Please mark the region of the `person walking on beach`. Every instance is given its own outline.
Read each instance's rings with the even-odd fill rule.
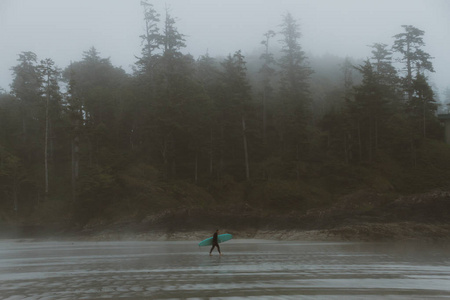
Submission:
[[[215,247],[217,247],[217,249],[220,255],[222,255],[219,245],[218,240],[218,236],[219,230],[217,229],[214,234],[213,236],[212,245],[210,252],[209,251],[210,256],[212,256],[212,252]]]

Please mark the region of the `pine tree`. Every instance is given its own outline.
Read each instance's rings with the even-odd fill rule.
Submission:
[[[208,136],[209,141],[206,145],[209,159],[208,167],[210,176],[212,176],[217,164],[216,159],[219,157],[220,147],[218,143],[220,134],[220,127],[217,121],[219,118],[219,112],[217,108],[217,104],[220,98],[221,92],[220,73],[218,67],[220,66],[215,59],[211,58],[208,53],[207,53],[199,58],[197,62],[196,78],[203,90],[204,95],[207,99],[208,106],[207,113],[203,117],[207,120]]]
[[[187,70],[185,69],[187,66],[185,59],[180,50],[186,47],[184,35],[179,32],[176,26],[176,20],[170,15],[168,7],[166,9],[166,13],[164,22],[164,26],[162,34],[162,45],[163,49],[162,60],[162,77],[163,75],[162,87],[166,89],[166,92],[174,92],[177,82],[181,81]]]
[[[18,214],[20,206],[20,197],[22,186],[26,179],[28,171],[24,165],[23,159],[19,156],[20,154],[17,150],[21,141],[15,138],[20,135],[21,127],[21,110],[19,101],[12,95],[0,92],[0,211],[7,212],[11,211]]]
[[[259,71],[261,75],[262,79],[262,115],[263,123],[262,121],[263,133],[263,141],[265,148],[267,144],[267,132],[266,134],[267,126],[267,108],[268,100],[272,98],[273,88],[271,83],[275,72],[274,66],[275,64],[275,60],[273,55],[270,51],[269,46],[270,41],[276,34],[274,31],[270,30],[264,34],[265,39],[260,43],[264,45],[265,49],[264,54],[261,54],[260,59],[263,60],[263,64]]]
[[[245,176],[246,180],[250,178],[250,169],[248,143],[248,119],[251,106],[251,88],[247,78],[247,73],[245,58],[239,49],[233,56],[229,55],[222,65],[224,68],[223,79],[225,91],[225,97],[222,109],[224,115],[223,119],[225,127],[227,125],[231,132],[229,133],[238,132],[237,128],[241,128],[240,132],[242,136],[244,158]]]
[[[142,59],[137,63],[142,62],[145,67],[143,68],[149,68],[148,62],[152,59],[153,55],[155,55],[155,50],[159,48],[161,44],[162,40],[162,36],[159,32],[158,24],[160,21],[160,14],[157,13],[152,4],[147,1],[149,0],[145,0],[140,2],[144,10],[144,14],[145,30],[144,34],[140,36],[141,38],[143,47],[142,52]]]
[[[309,78],[312,73],[311,69],[307,66],[305,53],[300,45],[299,40],[301,36],[297,22],[289,12],[283,19],[281,34],[282,36],[282,56],[279,61],[280,71],[279,111],[278,122],[280,129],[282,152],[290,151],[294,153],[297,161],[300,157],[301,144],[307,144],[307,126],[309,122],[311,101],[309,93]]]
[[[52,120],[56,117],[51,115],[52,109],[57,112],[60,108],[60,104],[61,96],[59,88],[59,81],[61,70],[55,66],[55,63],[50,59],[46,59],[41,61],[39,68],[43,82],[42,92],[44,96],[45,100],[45,130],[44,151],[44,167],[45,181],[44,196],[46,201],[49,194],[49,177],[48,160],[50,155],[49,152],[49,139],[51,135],[51,126]]]
[[[194,74],[194,61],[192,57],[181,53],[181,49],[185,47],[184,39],[184,35],[179,32],[176,26],[176,20],[170,15],[168,7],[166,10],[163,29],[162,31],[162,50],[161,63],[157,71],[157,94],[155,100],[155,113],[156,139],[158,142],[158,150],[163,162],[163,175],[166,179],[177,176],[177,168],[178,154],[182,155],[181,147],[181,141],[185,136],[181,130],[184,117],[184,108],[188,105],[191,100],[191,94],[193,91],[192,78]]]
[[[358,137],[359,159],[363,159],[364,153],[370,162],[373,160],[380,144],[380,132],[384,125],[388,115],[388,106],[389,100],[386,94],[386,87],[383,83],[379,74],[369,60],[366,60],[364,64],[356,68],[361,72],[363,79],[361,85],[355,87],[355,94],[353,102],[349,102],[349,106],[357,137]]]
[[[72,198],[72,202],[75,202],[77,199],[77,189],[79,176],[80,158],[80,138],[82,134],[83,114],[83,106],[82,101],[78,95],[76,91],[76,82],[74,78],[74,74],[73,70],[70,70],[70,74],[68,76],[69,83],[68,84],[68,90],[66,94],[66,101],[68,105],[67,109],[68,111],[68,117],[71,124],[70,136],[71,140],[71,178]]]
[[[30,140],[35,136],[35,129],[40,127],[35,125],[36,119],[35,115],[37,106],[42,95],[41,87],[42,79],[39,73],[36,54],[32,52],[22,52],[19,56],[18,61],[20,63],[12,68],[14,78],[11,87],[11,94],[21,101],[22,129],[22,138],[24,149],[33,150],[30,144]],[[27,159],[31,159],[31,154],[30,152]]]
[[[399,81],[395,67],[392,64],[392,51],[389,50],[387,44],[376,43],[371,46],[372,50],[371,52],[373,56],[371,58],[372,65],[374,70],[378,75],[378,79],[380,80],[380,84],[382,84],[387,87],[391,86],[395,88]]]
[[[35,53],[31,52],[22,52],[19,56],[18,60],[19,64],[15,66],[11,69],[13,72],[14,78],[11,87],[12,94],[18,99],[26,103],[31,103],[39,101],[40,96],[41,92],[40,90],[41,84],[41,78],[38,70],[37,61],[37,57]]]
[[[25,193],[29,197],[33,199],[33,203],[28,203],[27,208],[34,207],[39,204],[42,187],[42,175],[33,170],[40,170],[42,163],[42,139],[41,122],[44,118],[42,108],[42,77],[39,70],[37,57],[35,53],[31,52],[22,52],[17,60],[19,63],[11,69],[14,77],[11,86],[11,93],[19,103],[19,117],[21,120],[21,143],[17,145],[17,150],[16,155],[20,160],[26,175],[27,176],[20,181],[28,183]]]
[[[406,75],[403,80],[405,91],[408,97],[408,101],[411,101],[414,92],[413,89],[413,76],[414,72],[422,72],[426,70],[434,72],[433,64],[429,61],[433,58],[422,49],[425,45],[423,39],[424,31],[410,25],[402,25],[405,31],[405,32],[398,34],[394,36],[395,40],[392,49],[403,56],[399,60],[405,64]]]
[[[160,21],[160,14],[156,12],[152,4],[147,1],[149,0],[144,0],[140,2],[144,10],[144,15],[145,31],[140,37],[142,42],[141,44],[143,47],[141,51],[142,55],[136,63],[141,80],[145,86],[149,87],[150,93],[153,97],[155,92],[155,72],[160,56],[156,51],[162,47],[163,43],[163,38],[160,32],[158,25]]]
[[[430,120],[435,118],[435,113],[437,109],[437,105],[436,101],[434,97],[434,93],[432,89],[428,83],[425,76],[418,71],[414,80],[412,87],[414,92],[411,100],[408,104],[408,110],[411,116],[415,121],[416,124],[420,124],[422,135],[425,139],[427,136],[427,124]]]

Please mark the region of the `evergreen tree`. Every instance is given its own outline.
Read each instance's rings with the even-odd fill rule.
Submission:
[[[44,152],[44,178],[45,176],[44,195],[46,201],[49,194],[49,175],[48,162],[50,154],[49,153],[49,145],[50,139],[53,135],[51,132],[52,125],[51,127],[52,120],[56,119],[61,108],[61,96],[59,88],[59,81],[61,70],[55,66],[55,63],[50,59],[41,60],[41,64],[39,67],[43,83],[42,91],[45,101],[44,107],[45,107]],[[51,151],[54,147],[50,147]]]
[[[164,23],[164,28],[162,34],[162,44],[163,48],[162,61],[162,80],[161,85],[170,93],[175,92],[177,83],[183,80],[184,75],[186,75],[186,69],[192,61],[187,64],[185,58],[180,50],[186,47],[185,42],[184,35],[179,32],[176,26],[176,21],[170,14],[167,7]]]
[[[244,158],[245,176],[246,180],[250,178],[249,154],[248,145],[248,120],[251,109],[251,88],[247,78],[247,72],[245,59],[240,50],[233,54],[233,56],[229,55],[222,65],[224,69],[223,76],[224,88],[224,97],[221,109],[223,114],[223,124],[224,128],[228,128],[227,136],[233,140],[233,137],[240,131],[242,137]]]
[[[117,68],[112,65],[109,58],[101,58],[99,52],[93,47],[83,53],[83,57],[82,61],[72,63],[64,72],[64,77],[67,82],[73,80],[77,83],[74,87],[74,91],[82,102],[81,105],[86,124],[96,127],[103,124],[110,128],[116,129],[114,122],[117,116],[115,112],[117,108],[119,92],[127,80],[127,75],[121,68]]]
[[[220,73],[218,67],[221,65],[207,53],[204,55],[200,56],[197,62],[196,74],[196,78],[199,82],[206,93],[211,96],[216,93],[218,81],[220,76]]]
[[[275,60],[273,55],[269,49],[269,45],[270,41],[276,34],[274,31],[270,30],[264,34],[265,39],[260,43],[264,45],[265,49],[264,54],[261,54],[260,59],[263,60],[263,64],[259,71],[261,75],[262,79],[262,113],[263,141],[265,148],[267,145],[267,108],[268,100],[272,98],[273,88],[271,83],[273,79],[275,72],[274,66],[275,64]]]
[[[76,214],[87,214],[86,207],[91,207],[92,203],[100,203],[106,199],[111,201],[119,195],[114,195],[113,174],[128,157],[129,144],[131,132],[131,125],[122,123],[123,115],[123,108],[128,101],[128,77],[122,69],[114,67],[108,58],[101,58],[99,53],[94,47],[83,53],[83,59],[77,62],[73,62],[63,73],[65,81],[69,83],[66,97],[67,105],[67,126],[69,130],[66,153],[71,153],[67,160],[72,172],[67,171],[67,175],[72,174],[72,179],[66,180],[73,183],[68,185],[67,191],[72,191],[72,199],[76,200],[74,208],[81,211]]]
[[[371,46],[372,50],[371,52],[373,56],[371,58],[373,69],[377,73],[380,84],[384,85],[387,88],[396,88],[396,86],[399,82],[396,69],[392,64],[392,52],[388,49],[388,45],[384,44],[376,43]]]
[[[140,36],[141,38],[143,47],[142,52],[142,58],[138,61],[138,65],[142,63],[144,69],[150,69],[153,67],[149,63],[152,59],[155,54],[155,50],[159,48],[162,42],[162,37],[159,31],[158,24],[160,21],[160,14],[157,13],[153,7],[153,5],[146,0],[144,0],[140,2],[144,10],[144,14],[145,30],[144,34]]]
[[[281,34],[282,36],[282,56],[279,61],[280,71],[279,112],[278,121],[281,138],[282,148],[283,154],[287,151],[293,152],[297,161],[300,157],[301,145],[307,144],[307,126],[309,122],[311,100],[309,96],[309,78],[312,73],[311,69],[306,64],[306,59],[305,54],[300,45],[299,40],[301,36],[297,22],[289,12],[283,19]]]
[[[37,57],[35,53],[31,52],[22,52],[19,56],[18,60],[16,60],[20,63],[12,68],[14,78],[11,87],[11,91],[14,96],[18,99],[26,103],[33,103],[38,102],[41,95],[41,91],[40,90],[42,78],[40,76],[37,64]]]
[[[354,67],[349,57],[346,57],[341,67],[341,70],[343,74],[344,96],[344,98],[347,102],[351,98],[353,85],[353,71]]]
[[[16,215],[19,211],[19,207],[21,192],[21,187],[26,180],[26,175],[27,171],[23,163],[23,159],[19,158],[20,141],[15,138],[21,135],[21,110],[19,101],[11,95],[0,92],[0,212],[3,211],[9,216],[13,211]]]
[[[168,7],[166,10],[163,33],[162,35],[164,50],[163,52],[165,56],[173,56],[173,57],[181,55],[180,50],[186,46],[185,42],[184,35],[180,33],[176,27],[176,23],[175,19],[170,15]]]
[[[68,116],[70,123],[71,155],[71,182],[72,198],[72,202],[75,202],[77,198],[77,185],[79,177],[80,155],[80,136],[82,136],[83,122],[84,122],[82,100],[77,94],[76,89],[76,82],[74,78],[74,73],[71,69],[68,75],[68,90],[65,96],[67,104]]]
[[[36,125],[36,111],[42,95],[41,87],[42,81],[38,68],[37,61],[37,56],[32,52],[22,52],[19,56],[18,61],[20,63],[12,68],[13,74],[13,81],[11,85],[11,93],[21,102],[22,128],[22,138],[24,151],[28,152],[27,157],[30,161],[33,151],[33,144],[36,145],[34,139],[37,135],[36,130],[40,127]]]
[[[219,157],[220,150],[221,148],[219,144],[220,130],[220,125],[217,121],[220,115],[217,105],[222,93],[221,85],[220,81],[221,77],[218,67],[220,66],[216,60],[210,57],[208,53],[207,53],[199,58],[197,62],[197,66],[196,77],[199,83],[202,88],[208,103],[207,108],[203,117],[207,120],[206,128],[209,130],[207,139],[209,142],[205,146],[208,152],[209,164],[208,162],[209,175],[212,176],[218,164],[217,160]]]
[[[427,124],[432,120],[436,118],[435,114],[437,109],[437,105],[436,101],[434,97],[434,93],[432,89],[428,83],[425,76],[418,71],[414,80],[412,87],[414,92],[412,98],[407,107],[410,114],[415,124],[420,124],[421,131],[424,138],[428,137],[427,136]]]
[[[357,147],[355,144],[355,140],[356,140],[353,128],[355,122],[354,107],[354,100],[355,92],[353,86],[353,72],[355,69],[350,58],[346,57],[342,64],[338,65],[342,75],[340,83],[340,88],[336,89],[330,94],[327,96],[331,99],[327,112],[319,123],[320,127],[327,132],[327,139],[326,143],[327,155],[332,156],[336,156],[339,160],[344,160],[347,164],[354,159],[354,152]]]
[[[411,101],[413,96],[413,77],[414,71],[419,72],[427,71],[434,72],[433,64],[429,61],[433,58],[422,49],[425,45],[423,39],[424,31],[410,25],[402,25],[405,31],[394,36],[395,40],[392,49],[403,56],[399,60],[405,64],[406,75],[403,80],[405,91],[408,97],[408,101]]]
[[[22,52],[19,56],[17,65],[12,68],[13,74],[13,81],[11,85],[11,93],[19,102],[19,117],[21,121],[21,143],[17,145],[17,156],[26,173],[26,177],[21,180],[22,184],[15,186],[20,188],[20,193],[17,194],[28,204],[22,206],[23,209],[30,210],[40,202],[41,189],[42,185],[42,173],[40,173],[42,162],[43,144],[41,126],[41,122],[44,118],[42,108],[42,75],[39,70],[36,53],[30,52]]]
[[[380,133],[389,113],[388,108],[389,100],[385,92],[386,86],[384,85],[378,72],[374,71],[374,67],[368,59],[363,65],[357,68],[363,76],[363,80],[361,85],[355,87],[355,96],[353,102],[349,102],[349,106],[352,118],[354,122],[355,131],[358,138],[358,145],[360,160],[365,155],[369,161],[373,160],[379,147]]]
[[[163,38],[159,31],[158,23],[160,22],[160,16],[153,7],[153,5],[146,0],[144,0],[140,2],[144,10],[144,17],[145,29],[144,33],[140,36],[142,43],[141,43],[143,47],[141,51],[142,55],[136,63],[138,69],[138,73],[141,78],[141,82],[147,89],[146,93],[150,91],[150,95],[154,96],[155,90],[155,72],[160,56],[160,54],[156,52],[163,44]]]
[[[166,179],[175,177],[177,173],[177,152],[182,153],[181,148],[181,139],[185,137],[181,130],[184,116],[184,110],[191,100],[192,78],[194,74],[194,59],[190,56],[185,56],[181,53],[181,49],[185,47],[184,39],[184,35],[178,32],[175,20],[170,14],[167,7],[162,34],[162,51],[161,64],[157,74],[157,92],[154,109],[155,115],[155,141],[157,141],[158,149],[163,165],[163,175]]]

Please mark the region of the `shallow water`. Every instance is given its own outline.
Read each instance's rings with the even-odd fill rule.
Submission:
[[[38,242],[3,240],[0,244],[0,299],[96,299],[101,298],[142,299],[290,299],[450,299],[450,251],[448,247],[411,244],[303,242],[281,242],[257,240],[232,240],[221,245],[224,255],[220,257],[216,251],[211,258],[206,247],[198,248],[195,242]]]

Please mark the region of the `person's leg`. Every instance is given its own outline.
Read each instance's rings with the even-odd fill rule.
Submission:
[[[211,254],[213,250],[216,245],[214,244],[213,244],[210,250],[209,254],[211,255]]]
[[[220,249],[219,244],[216,244],[219,254],[221,254],[221,250]]]

